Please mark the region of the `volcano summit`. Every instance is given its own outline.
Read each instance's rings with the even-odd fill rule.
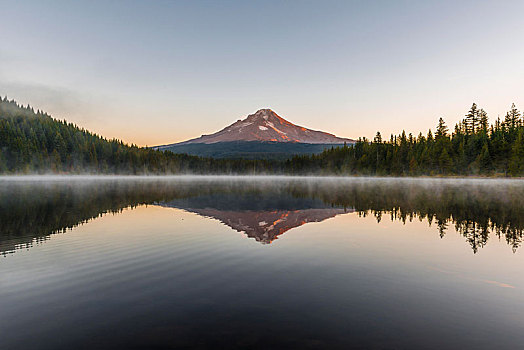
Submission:
[[[275,155],[280,158],[294,154],[305,154],[318,153],[326,148],[346,143],[351,144],[355,142],[351,139],[338,137],[332,134],[307,128],[293,124],[278,115],[270,109],[262,109],[234,123],[215,133],[208,135],[203,135],[197,138],[178,143],[154,147],[160,150],[168,150],[178,153],[184,153],[221,158],[229,157],[256,158],[271,158]]]
[[[240,120],[215,133],[210,135],[205,135],[178,144],[203,143],[207,144],[219,142],[240,141],[291,142],[318,144],[334,144],[353,143],[353,140],[337,137],[331,134],[319,131],[309,129],[294,124],[277,115],[272,109],[262,109],[244,119]]]

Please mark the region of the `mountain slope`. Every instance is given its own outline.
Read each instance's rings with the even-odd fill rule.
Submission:
[[[200,143],[189,143],[177,144],[161,148],[162,151],[169,151],[179,154],[184,154],[203,157],[208,157],[216,159],[246,159],[259,160],[263,159],[270,160],[285,160],[298,155],[305,155],[318,154],[337,145],[331,144],[318,144],[287,142],[271,142],[249,141],[232,141],[228,142],[219,142],[210,144]]]
[[[239,120],[225,128],[211,135],[202,135],[201,137],[170,145],[158,146],[157,149],[167,149],[175,145],[200,144],[212,144],[220,142],[246,141],[298,143],[317,144],[335,144],[354,143],[354,140],[343,138],[324,132],[309,129],[294,124],[282,118],[270,109],[262,109],[242,120]]]

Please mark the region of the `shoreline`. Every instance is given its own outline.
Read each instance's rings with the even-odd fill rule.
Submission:
[[[255,175],[237,174],[211,174],[207,175],[197,174],[155,175],[132,175],[110,174],[23,174],[13,175],[0,175],[0,181],[45,181],[74,180],[170,180],[196,180],[200,179],[217,180],[225,180],[229,179],[244,180],[335,180],[403,180],[409,181],[418,180],[492,180],[515,181],[523,181],[524,177],[508,177],[486,176],[386,176],[345,175],[296,175],[274,174],[259,174]]]

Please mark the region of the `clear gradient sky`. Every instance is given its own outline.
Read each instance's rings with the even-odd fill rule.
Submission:
[[[270,108],[291,122],[346,137],[373,137],[378,129],[387,137],[391,133],[428,131],[442,115],[451,127],[466,113],[472,102],[476,102],[487,111],[491,119],[504,115],[513,102],[524,109],[524,1],[209,1],[0,1],[0,94],[44,110],[61,119],[69,120],[109,138],[115,137],[141,145],[155,145],[176,142],[213,132],[261,108]]]

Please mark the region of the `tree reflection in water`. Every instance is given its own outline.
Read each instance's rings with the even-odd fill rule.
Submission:
[[[475,253],[486,245],[491,235],[505,240],[514,252],[521,246],[524,227],[524,181],[516,180],[411,179],[348,178],[241,178],[226,177],[218,178],[189,178],[177,178],[79,179],[68,179],[49,181],[21,181],[1,180],[0,185],[0,250],[4,255],[48,239],[52,234],[61,233],[107,213],[118,213],[125,209],[147,204],[179,208],[219,220],[223,223],[263,243],[269,243],[288,230],[309,222],[317,222],[347,212],[356,212],[361,216],[373,215],[378,222],[389,216],[391,220],[410,221],[417,219],[437,226],[437,233],[443,238],[451,225],[465,238]]]

